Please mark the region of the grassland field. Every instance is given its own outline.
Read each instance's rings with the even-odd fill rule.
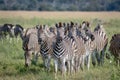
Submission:
[[[3,25],[4,23],[19,24],[25,28],[32,27],[33,27],[39,24],[46,24],[50,26],[56,23],[57,22],[70,22],[68,21],[78,22],[80,23],[85,20],[89,21],[91,24],[91,28],[93,29],[99,22],[103,23],[103,25],[109,38],[109,42],[113,34],[120,33],[120,12],[65,12],[67,11],[61,12],[51,12],[43,11],[45,12],[29,11],[0,11],[0,25]],[[15,38],[14,38],[12,42],[10,43],[8,38],[7,40],[5,39],[0,41],[0,80],[55,80],[54,73],[54,69],[53,63],[52,63],[50,72],[46,72],[44,69],[41,58],[39,56],[39,60],[37,64],[38,65],[32,65],[28,68],[25,68],[24,65],[24,52],[22,49],[22,41],[21,39],[17,42]],[[105,58],[105,62],[103,66],[99,66],[93,67],[92,64],[89,71],[87,71],[87,67],[84,71],[80,71],[76,74],[71,75],[66,77],[66,80],[120,80],[120,67],[117,67],[113,59],[113,55],[110,60],[109,60]],[[64,80],[64,79],[59,72],[58,79],[59,80]],[[109,44],[106,52],[109,53],[108,48],[109,48]],[[111,59],[112,63],[108,63]]]

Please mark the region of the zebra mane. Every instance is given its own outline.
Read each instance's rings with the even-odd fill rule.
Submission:
[[[99,24],[95,27],[94,32],[95,32],[100,36],[104,37],[105,40],[107,38],[105,30],[103,27],[103,25]]]

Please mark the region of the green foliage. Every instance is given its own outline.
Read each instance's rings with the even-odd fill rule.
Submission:
[[[120,0],[0,0],[0,10],[31,10],[46,11],[66,11],[64,10],[71,11],[115,11],[113,10],[118,11],[120,11]]]

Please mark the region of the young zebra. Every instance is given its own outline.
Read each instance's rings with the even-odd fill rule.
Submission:
[[[43,26],[41,24],[38,30],[38,40],[41,47],[40,48],[40,53],[41,53],[44,64],[48,71],[49,69],[50,71],[50,62],[53,52],[53,44],[55,41],[55,36],[56,36],[54,28],[50,28],[50,30],[49,30],[48,26],[43,25],[45,26]],[[54,32],[49,31],[52,30]]]

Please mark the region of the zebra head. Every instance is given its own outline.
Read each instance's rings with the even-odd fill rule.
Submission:
[[[11,30],[14,25],[12,24],[4,24],[2,28],[1,27],[2,34],[6,36],[6,35],[10,35],[11,34]]]
[[[56,24],[57,32],[57,36],[56,34],[57,38],[56,36],[57,40],[61,40],[64,39],[65,35],[65,28],[60,21],[59,24]]]
[[[76,32],[77,27],[76,29],[76,23],[75,25],[72,21],[68,27],[68,37],[72,37],[70,38],[75,37],[76,37],[77,31]]]
[[[82,24],[82,33],[92,40],[92,42],[95,38],[89,26],[89,22],[85,22],[85,20]]]
[[[44,33],[45,26],[40,25],[39,29],[38,30],[38,41],[40,45],[46,38],[45,31]]]
[[[50,39],[56,36],[56,29],[51,27],[49,28],[48,26],[44,25],[42,27],[41,25],[39,29],[38,30],[38,41],[41,45],[41,43]]]
[[[87,29],[89,30],[85,30],[85,34],[93,41],[95,38],[92,32],[90,31],[92,30]]]
[[[95,27],[94,32],[97,31],[95,32],[99,31],[100,33],[100,31],[105,32],[105,31],[102,24],[99,24]]]
[[[32,57],[29,51],[25,51],[24,55],[25,57],[25,67],[26,67],[30,66],[32,58]]]

